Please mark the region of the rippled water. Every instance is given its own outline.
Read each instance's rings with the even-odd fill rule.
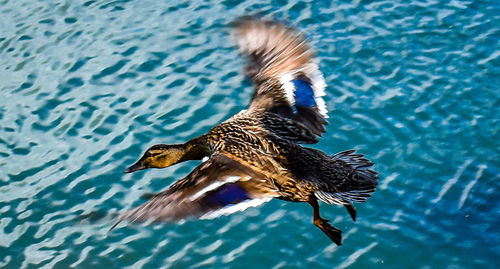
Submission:
[[[364,268],[371,266],[397,268],[498,268],[500,252],[500,138],[500,4],[496,1],[347,1],[275,1],[271,4],[259,1],[194,1],[178,4],[173,1],[26,1],[2,0],[0,8],[0,267],[95,267],[230,267],[242,268],[259,267]],[[156,143],[180,143],[205,132],[212,126],[246,107],[252,92],[252,84],[241,75],[244,63],[229,40],[227,24],[243,14],[259,14],[287,21],[307,33],[317,49],[321,68],[328,83],[326,100],[330,113],[330,124],[322,141],[314,146],[331,153],[356,147],[377,164],[382,178],[378,190],[368,203],[359,205],[359,219],[355,224],[341,207],[322,205],[323,214],[344,231],[344,246],[336,247],[313,223],[309,205],[273,201],[258,208],[214,220],[199,220],[170,225],[130,226],[107,232],[119,211],[141,203],[141,194],[161,190],[190,171],[198,163],[192,162],[169,168],[125,175],[120,172],[136,160],[145,148]]]

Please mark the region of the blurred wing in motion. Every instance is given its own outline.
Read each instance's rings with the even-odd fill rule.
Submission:
[[[322,97],[325,93],[326,84],[322,75],[313,59],[315,53],[309,46],[303,34],[283,24],[274,22],[257,20],[252,18],[244,17],[234,23],[236,41],[242,53],[250,59],[246,69],[247,74],[256,84],[255,92],[250,105],[250,110],[273,112],[285,117],[296,120],[309,129],[316,135],[321,135],[325,130],[327,114],[325,103]]]
[[[237,212],[253,206],[257,206],[272,199],[276,195],[274,190],[269,188],[265,176],[257,172],[224,154],[216,154],[193,170],[189,175],[173,184],[166,190],[155,195],[147,202],[123,214],[113,226],[111,230],[124,220],[137,221],[176,221],[190,217],[205,218],[212,218]]]

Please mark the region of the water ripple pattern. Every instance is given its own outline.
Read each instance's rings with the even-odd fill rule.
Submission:
[[[372,268],[499,268],[500,244],[500,98],[500,5],[498,1],[436,0],[388,1],[225,1],[54,1],[1,0],[0,5],[0,268],[125,268],[302,268]],[[252,93],[252,85],[242,74],[244,63],[228,37],[228,23],[246,13],[287,21],[307,33],[315,47],[328,85],[326,99],[330,114],[327,132],[317,147],[329,153],[355,148],[369,156],[382,174],[378,190],[366,204],[360,204],[358,221],[354,224],[341,207],[322,205],[323,214],[344,231],[344,245],[336,248],[311,222],[311,210],[308,205],[273,201],[260,207],[214,220],[195,220],[182,223],[124,227],[108,233],[114,218],[120,211],[141,203],[141,194],[161,190],[190,171],[197,163],[186,163],[163,170],[154,170],[126,175],[121,172],[149,146],[158,143],[180,143],[205,132],[212,126],[245,108]]]

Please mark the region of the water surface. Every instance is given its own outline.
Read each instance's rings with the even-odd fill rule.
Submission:
[[[333,1],[245,1],[187,1],[181,4],[173,1],[24,1],[0,1],[0,268],[68,267],[89,268],[227,267],[232,268],[293,268],[309,266],[313,268],[498,268],[500,252],[500,163],[498,153],[500,149],[500,5],[495,1]],[[358,205],[358,221],[353,223],[342,207],[322,205],[322,213],[344,232],[344,246],[336,247],[313,223],[309,205],[272,201],[258,208],[214,220],[200,220],[168,225],[130,226],[107,232],[116,214],[142,202],[140,195],[161,190],[193,169],[198,163],[193,161],[162,170],[145,171],[127,175],[121,173],[149,146],[156,143],[181,143],[206,131],[247,106],[253,86],[242,74],[244,63],[229,38],[227,24],[244,14],[256,14],[287,21],[307,34],[315,47],[328,85],[326,99],[330,117],[327,132],[315,147],[331,153],[353,148],[368,155],[381,175],[380,186],[368,203]]]

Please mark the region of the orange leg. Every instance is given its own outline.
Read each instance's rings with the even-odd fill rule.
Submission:
[[[341,235],[342,231],[334,227],[329,224],[327,219],[325,219],[321,218],[319,210],[319,205],[317,200],[316,197],[310,197],[308,201],[308,202],[313,208],[313,221],[315,225],[319,228],[336,244],[340,246],[342,243],[342,237]]]

